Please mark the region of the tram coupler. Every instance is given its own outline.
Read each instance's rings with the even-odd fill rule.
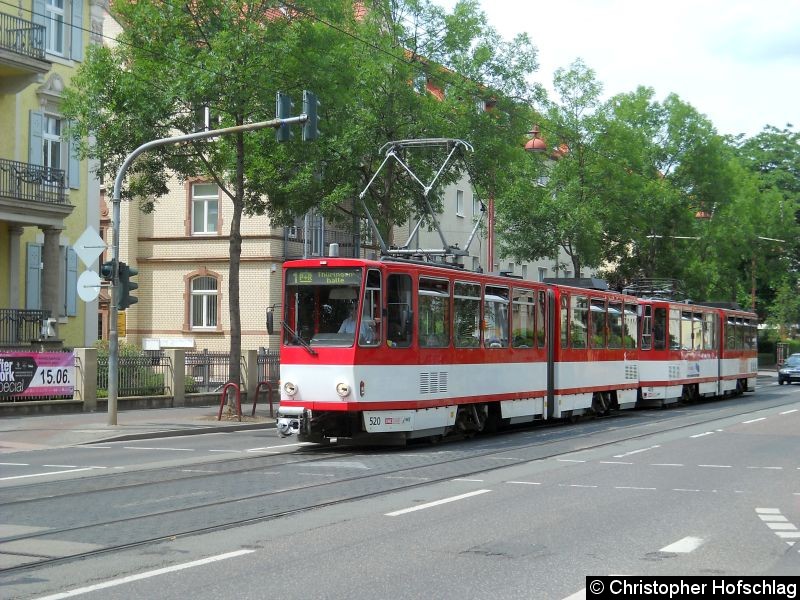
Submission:
[[[278,406],[276,428],[280,437],[289,437],[300,432],[301,426],[301,422],[307,418],[306,411],[303,407],[284,407]]]

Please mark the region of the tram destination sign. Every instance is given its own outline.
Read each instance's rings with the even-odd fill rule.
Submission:
[[[357,286],[361,284],[361,269],[292,269],[287,271],[287,285],[301,286],[306,285],[326,285],[349,286]]]

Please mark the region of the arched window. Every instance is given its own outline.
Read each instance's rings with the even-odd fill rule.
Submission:
[[[218,321],[218,297],[217,293],[218,287],[218,283],[216,277],[206,276],[195,277],[191,281],[191,308],[190,321],[192,329],[209,328],[216,328]]]

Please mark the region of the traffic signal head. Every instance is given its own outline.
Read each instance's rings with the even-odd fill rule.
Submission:
[[[130,279],[138,274],[138,270],[130,266],[123,262],[119,262],[119,281],[117,307],[120,310],[124,310],[133,304],[138,303],[138,298],[134,296],[130,295],[132,291],[138,289],[138,284]]]
[[[290,97],[286,94],[282,92],[277,92],[276,99],[276,119],[287,119],[291,117],[292,109],[294,105]],[[278,142],[284,142],[290,140],[293,135],[289,124],[280,124],[276,131],[276,138]]]
[[[103,262],[100,268],[100,274],[103,279],[107,281],[113,281],[114,275],[114,260]]]
[[[318,116],[319,102],[315,94],[307,90],[303,90],[303,113],[307,115],[308,119],[303,125],[302,134],[302,141],[309,141],[317,139],[319,135],[318,124]]]

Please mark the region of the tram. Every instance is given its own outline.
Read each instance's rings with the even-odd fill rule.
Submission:
[[[285,263],[281,347],[281,396],[277,426],[283,435],[298,434],[301,440],[315,442],[344,439],[354,442],[395,443],[416,438],[439,438],[455,431],[468,435],[512,424],[604,414],[608,412],[740,393],[756,387],[755,314],[727,308],[648,298],[610,291],[599,286],[582,287],[525,281],[500,275],[474,273],[443,265],[393,258],[370,260],[330,257],[292,261]]]
[[[439,438],[453,432],[471,435],[518,423],[576,418],[651,405],[662,405],[713,395],[729,395],[754,389],[757,366],[755,343],[756,315],[728,307],[702,306],[665,298],[638,288],[619,294],[597,280],[532,282],[498,274],[471,273],[458,266],[458,257],[466,257],[481,220],[462,246],[448,244],[427,199],[448,163],[473,150],[464,140],[438,139],[400,140],[384,144],[385,159],[358,198],[382,252],[380,261],[331,256],[284,263],[280,351],[281,379],[277,429],[282,436],[297,434],[302,441],[319,442],[344,439],[357,443],[401,443],[413,438]],[[418,221],[404,246],[386,246],[363,198],[381,170],[394,160],[420,185],[429,218],[443,245],[429,250],[409,247],[424,219]],[[422,149],[446,154],[442,166],[426,184],[413,171],[410,155]],[[275,315],[268,313],[267,330],[273,334]]]

